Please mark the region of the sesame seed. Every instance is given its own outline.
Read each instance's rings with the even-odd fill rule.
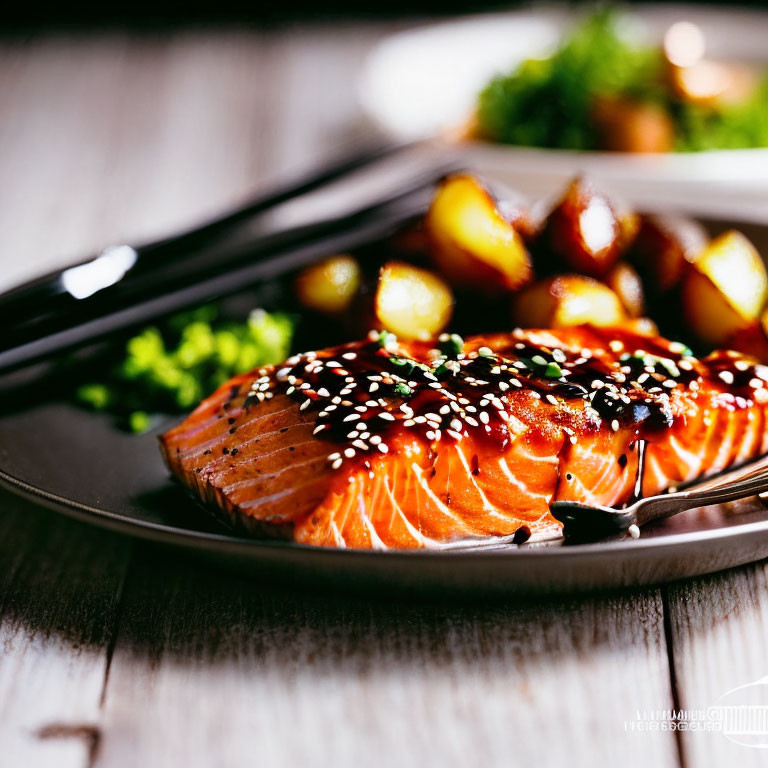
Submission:
[[[370,443],[374,445],[378,445],[381,441],[382,440],[381,436],[375,434],[370,437]]]
[[[379,418],[389,421],[395,421],[395,417],[391,414],[390,413],[385,411],[378,414]]]
[[[343,459],[339,458],[333,461],[331,465],[332,469],[336,470],[337,469],[341,466]]]
[[[339,368],[341,367],[340,363],[339,363],[335,361],[330,361],[326,363],[326,367],[331,368]]]
[[[329,397],[330,395],[329,391],[325,388],[320,388],[316,393],[322,397]]]
[[[728,385],[732,385],[734,381],[733,373],[729,371],[721,371],[718,375],[720,379]]]
[[[352,352],[347,352],[342,355],[342,359],[343,358],[347,360],[353,360],[357,357],[356,353]]]
[[[343,453],[345,457],[350,458],[354,457],[356,451],[352,448],[346,448]]]
[[[373,393],[379,389],[379,384],[375,382],[374,382],[370,385],[369,389],[369,393]]]
[[[479,414],[479,420],[485,424],[489,424],[489,416],[487,412],[484,411]]]
[[[389,449],[387,445],[383,443],[379,443],[377,447],[380,452],[385,454],[388,453]]]
[[[317,425],[313,431],[313,434],[316,434],[326,428],[329,425]]]
[[[613,419],[611,423],[611,429],[615,432],[619,430],[619,423],[617,419]]]
[[[311,401],[310,399],[306,399],[300,406],[300,410],[304,410],[305,409],[310,405]]]
[[[348,414],[345,418],[344,416],[343,422],[347,422],[358,419],[358,417],[357,413],[351,413],[353,414]]]

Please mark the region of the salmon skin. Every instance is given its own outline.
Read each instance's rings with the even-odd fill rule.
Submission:
[[[559,535],[560,525],[548,511],[553,499],[618,506],[640,493],[647,496],[767,452],[768,369],[736,353],[720,351],[698,360],[682,344],[625,330],[582,327],[559,330],[532,330],[462,339],[442,336],[439,350],[422,343],[400,343],[388,332],[373,333],[365,340],[291,357],[285,364],[238,375],[201,403],[185,421],[160,437],[162,452],[170,472],[208,506],[225,516],[237,529],[260,535],[277,536],[312,545],[370,549],[440,547],[464,538],[516,535],[517,541]]]

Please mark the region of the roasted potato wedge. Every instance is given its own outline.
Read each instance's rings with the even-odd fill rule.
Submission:
[[[685,317],[689,325],[702,341],[715,345],[722,345],[730,338],[753,323],[760,317],[768,295],[768,275],[760,256],[750,241],[741,232],[729,231],[714,239],[699,256],[692,268],[684,275],[682,285],[682,300]]]
[[[621,253],[624,233],[617,213],[606,197],[599,193],[584,179],[578,178],[571,183],[562,199],[549,214],[537,244],[544,252],[552,256],[567,269],[595,277],[603,277],[617,261]]]
[[[641,214],[638,231],[627,256],[643,278],[645,287],[649,294],[656,296],[665,294],[679,283],[687,263],[693,263],[706,246],[709,238],[703,226],[696,221],[680,216],[652,214]]]
[[[429,238],[432,260],[441,273],[456,286],[470,286],[487,293],[496,293],[520,288],[532,279],[531,260],[523,239],[514,222],[522,215],[517,204],[507,213],[512,219],[507,218],[498,204],[481,183],[471,175],[461,174],[447,178],[437,191],[425,220],[425,228]]]
[[[613,267],[603,281],[609,286],[619,298],[628,316],[632,318],[638,318],[642,316],[645,310],[645,301],[642,280],[634,268],[625,262],[620,262]]]
[[[403,262],[390,261],[381,268],[374,301],[374,310],[377,322],[383,327],[404,339],[426,341],[438,335],[450,320],[453,308],[453,295],[450,288],[439,275]]]
[[[606,285],[591,278],[578,275],[563,275],[540,281],[527,288],[515,297],[513,312],[515,321],[520,327],[556,328],[589,323],[598,326],[609,326],[618,324],[626,319],[626,314],[618,296]]]
[[[759,320],[738,331],[726,340],[724,346],[751,356],[763,363],[768,364],[768,313],[764,312]]]
[[[349,308],[359,289],[361,278],[360,268],[356,260],[350,255],[336,255],[323,260],[304,269],[297,277],[295,287],[297,296],[302,305],[310,309],[327,314],[341,314]]]
[[[617,98],[601,98],[594,103],[592,109],[592,119],[599,138],[599,147],[609,151],[640,153],[670,152],[674,147],[675,131],[673,120],[665,109],[658,105]]]

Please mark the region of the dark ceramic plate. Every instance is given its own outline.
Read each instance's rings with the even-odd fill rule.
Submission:
[[[278,541],[261,541],[231,536],[169,480],[156,446],[156,434],[134,436],[118,431],[109,419],[65,404],[52,395],[49,401],[43,396],[11,413],[6,406],[0,413],[0,484],[47,506],[90,523],[147,539],[185,547],[227,563],[261,571],[261,578],[277,582],[301,580],[362,588],[381,586],[429,591],[516,592],[551,592],[635,586],[703,574],[768,557],[768,511],[757,500],[693,511],[644,529],[641,539],[624,539],[584,545],[539,544],[482,552],[379,552],[319,549]],[[748,235],[768,254],[768,227],[744,227]]]

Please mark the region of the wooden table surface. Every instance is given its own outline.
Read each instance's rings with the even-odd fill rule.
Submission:
[[[673,586],[611,596],[461,604],[406,603],[348,595],[281,591],[277,586],[219,570],[163,549],[87,527],[2,493],[0,506],[0,764],[18,766],[300,766],[469,765],[712,766],[764,764],[767,752],[738,745],[720,733],[637,727],[661,709],[705,710],[729,690],[768,675],[768,588],[764,563]],[[49,35],[0,43],[0,279],[4,286],[107,244],[163,233],[231,205],[255,188],[343,147],[351,133],[362,131],[352,85],[370,43],[396,25],[341,24],[260,32],[232,30],[136,34]]]

